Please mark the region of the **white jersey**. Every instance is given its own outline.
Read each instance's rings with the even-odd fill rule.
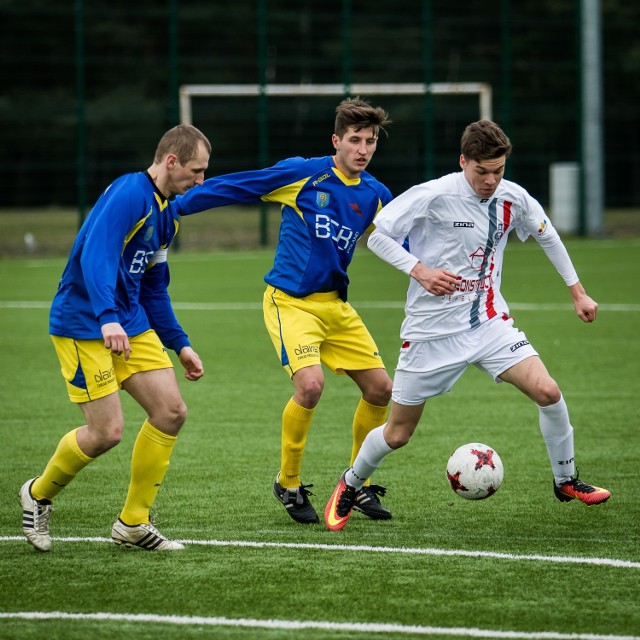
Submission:
[[[576,284],[578,279],[564,246],[541,205],[516,183],[503,179],[492,197],[484,200],[473,191],[462,171],[412,187],[383,208],[375,219],[376,231],[370,238],[369,246],[381,257],[407,273],[419,261],[428,267],[445,269],[460,277],[454,293],[441,296],[431,294],[414,279],[410,281],[405,308],[406,316],[401,328],[401,336],[403,340],[424,341],[470,330],[491,319],[509,316],[509,309],[500,291],[503,257],[509,233],[514,230],[523,242],[530,234],[539,242],[568,285]],[[392,259],[386,251],[376,247],[376,237],[379,233],[395,240]],[[406,238],[409,242],[410,254],[400,247]]]

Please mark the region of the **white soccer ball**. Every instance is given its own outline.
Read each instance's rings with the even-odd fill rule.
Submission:
[[[477,443],[468,443],[455,450],[449,459],[446,469],[447,478],[454,492],[465,499],[476,500],[488,498],[496,492],[501,485],[504,475],[503,463],[495,450],[485,444]]]

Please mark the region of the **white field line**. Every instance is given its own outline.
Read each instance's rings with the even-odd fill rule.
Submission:
[[[258,302],[253,303],[233,302],[202,303],[174,302],[173,307],[177,310],[212,311],[241,311],[262,310],[262,303]],[[519,311],[573,311],[573,305],[569,303],[509,303],[510,310]],[[12,301],[0,301],[0,308],[9,309],[49,309],[51,301]],[[354,306],[358,309],[403,309],[405,301],[354,301]],[[601,312],[629,312],[633,313],[640,312],[640,304],[613,304],[601,303],[597,309]]]
[[[218,627],[233,627],[278,630],[296,630],[311,629],[347,632],[360,634],[383,633],[406,634],[429,636],[433,635],[472,638],[491,638],[521,640],[640,640],[640,636],[572,633],[568,634],[551,631],[530,632],[508,631],[460,627],[441,627],[387,623],[348,623],[324,621],[267,620],[238,618],[185,616],[145,614],[81,613],[24,611],[20,612],[0,612],[0,619],[43,620],[61,620],[131,622]],[[437,549],[428,548],[378,547],[362,545],[340,545],[246,541],[190,540],[179,540],[187,545],[226,546],[262,548],[312,549],[317,550],[380,553],[400,553],[416,555],[436,555],[499,559],[517,561],[532,561],[592,564],[634,569],[640,569],[640,562],[591,557],[525,555],[476,551]],[[111,543],[111,539],[102,537],[60,537],[53,540],[60,542],[86,542]],[[24,541],[23,536],[0,536],[0,542]]]
[[[535,554],[517,554],[472,550],[430,548],[392,547],[361,545],[343,545],[337,544],[303,543],[231,540],[181,539],[177,541],[187,545],[229,547],[306,549],[332,551],[401,554],[420,556],[422,555],[477,558],[487,558],[511,561],[529,561],[606,566],[627,569],[640,569],[640,562],[612,558],[569,556],[551,556]],[[54,541],[71,543],[79,542],[112,543],[111,538],[101,537],[53,537]],[[0,536],[0,542],[24,541],[24,536]]]
[[[441,627],[387,623],[348,623],[323,621],[265,620],[238,618],[144,614],[36,612],[0,612],[0,619],[45,620],[71,620],[105,622],[136,622],[190,626],[204,626],[217,627],[221,626],[275,630],[296,630],[311,629],[359,633],[383,633],[483,638],[535,640],[640,640],[640,636],[620,635],[605,635],[586,633],[562,633],[550,631],[532,632],[508,631],[461,627]]]

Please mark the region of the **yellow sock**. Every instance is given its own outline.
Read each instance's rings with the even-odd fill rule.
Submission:
[[[281,464],[278,482],[285,488],[296,488],[300,486],[301,482],[300,474],[306,439],[313,415],[315,409],[307,409],[299,405],[291,398],[285,407],[282,418],[282,435]]]
[[[74,479],[76,475],[94,459],[83,453],[77,442],[76,433],[78,429],[74,429],[62,437],[53,455],[47,464],[41,476],[36,479],[31,487],[32,496],[37,500],[52,500],[67,485]]]
[[[353,425],[353,442],[350,465],[354,462],[362,444],[368,433],[373,429],[385,423],[387,412],[387,406],[381,406],[373,405],[364,400],[365,399],[361,397],[354,416]],[[369,485],[371,481],[367,480],[364,484]]]
[[[171,455],[177,438],[164,433],[154,427],[146,420],[140,430],[133,448],[131,464],[131,479],[125,504],[119,518],[126,524],[131,526],[149,522],[149,513],[168,468]]]

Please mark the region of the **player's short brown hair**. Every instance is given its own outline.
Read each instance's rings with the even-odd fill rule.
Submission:
[[[481,120],[467,125],[461,137],[461,152],[465,159],[478,162],[503,156],[508,157],[511,153],[512,149],[512,145],[509,139],[502,129],[494,122],[489,120]]]
[[[211,153],[211,144],[204,134],[192,125],[186,124],[181,124],[167,131],[160,140],[156,149],[154,159],[154,163],[159,163],[167,154],[171,153],[175,154],[180,164],[184,165],[195,158],[198,152],[198,147],[199,143],[203,144],[209,154]]]
[[[356,132],[367,128],[371,128],[377,138],[380,130],[386,131],[385,126],[391,123],[387,112],[380,107],[374,107],[368,102],[358,97],[343,100],[336,108],[336,115],[334,131],[339,138],[342,138],[349,128],[353,127]]]

